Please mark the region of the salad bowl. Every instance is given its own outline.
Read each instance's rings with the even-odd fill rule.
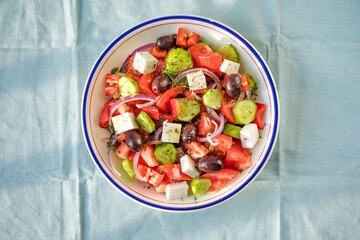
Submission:
[[[174,15],[151,19],[132,27],[121,34],[112,41],[99,56],[95,62],[90,72],[84,88],[81,110],[83,135],[90,155],[96,166],[109,182],[113,186],[128,198],[148,207],[159,210],[177,212],[186,212],[200,210],[215,206],[233,197],[241,191],[252,182],[265,166],[271,156],[278,134],[280,114],[278,95],[273,77],[264,60],[259,53],[244,37],[228,26],[214,20],[197,16],[181,15]],[[121,165],[121,161],[113,158],[113,167],[109,162],[107,144],[103,139],[109,136],[109,130],[99,127],[99,121],[102,110],[109,97],[104,96],[105,77],[115,66],[121,67],[133,50],[143,45],[154,42],[158,37],[177,33],[179,26],[197,33],[215,49],[225,44],[230,44],[234,46],[239,54],[240,71],[248,73],[252,75],[257,85],[257,101],[266,104],[266,110],[263,115],[265,126],[260,132],[260,139],[252,150],[252,166],[239,173],[218,192],[211,192],[198,196],[190,195],[186,198],[170,201],[166,200],[165,195],[157,192],[146,183],[131,179]],[[118,169],[119,175],[114,169]]]

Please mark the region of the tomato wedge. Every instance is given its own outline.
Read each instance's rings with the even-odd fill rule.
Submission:
[[[252,163],[251,158],[251,150],[247,148],[243,148],[241,144],[241,141],[237,140],[238,141],[235,141],[231,148],[227,153],[227,154],[225,158],[224,167],[239,171],[244,170],[250,167],[251,167]]]
[[[214,72],[217,76],[221,77],[224,73],[221,72],[220,69],[222,62],[222,58],[220,54],[212,52],[211,48],[208,45],[204,44],[197,44],[189,49],[189,53],[193,59],[194,61],[194,66],[197,67],[203,67],[208,69]]]
[[[167,165],[162,165],[158,166],[156,170],[161,173],[165,174],[165,176],[171,180],[178,180],[176,181],[185,180],[191,180],[192,178],[182,172],[181,171],[181,165],[179,164],[165,164]]]
[[[178,32],[178,34],[176,40],[176,44],[180,46],[185,48],[189,48],[196,44],[200,37],[200,35],[192,32],[188,34],[183,27],[179,27]]]
[[[266,109],[266,105],[261,103],[254,103],[257,105],[257,109],[256,113],[255,118],[252,122],[252,123],[256,123],[258,128],[262,130],[264,129],[264,125],[262,121],[261,122],[261,117],[264,112]]]
[[[152,83],[154,79],[153,75],[149,74],[151,73],[147,73],[143,75],[142,75],[140,79],[138,81],[139,93],[141,94],[145,94],[150,95],[156,97],[157,97],[157,94],[152,91]]]
[[[130,58],[129,56],[127,67],[127,71],[125,75],[127,77],[129,77],[136,81],[140,78],[142,74],[138,71],[135,68],[134,70],[133,64],[135,56],[131,56]]]
[[[162,59],[159,59],[157,65],[156,69],[150,74],[153,75],[155,77],[163,73],[163,71],[166,67],[166,61]]]
[[[194,142],[186,143],[182,142],[181,145],[191,157],[191,158],[196,159],[201,158],[205,156],[209,153],[209,150],[202,144],[198,142]]]
[[[231,105],[235,104],[236,100],[229,98],[225,91],[222,91],[222,105],[220,109],[219,109],[221,113],[223,113],[226,120],[233,124],[238,124],[233,114],[233,106]]]
[[[107,96],[111,96],[115,95],[119,92],[118,81],[120,78],[120,76],[113,74],[107,74],[106,76],[105,85],[106,83],[105,90],[105,95]]]
[[[186,88],[185,86],[177,86],[166,91],[160,96],[155,105],[163,112],[167,112],[170,110],[169,107],[169,100],[184,92]]]
[[[231,169],[222,168],[219,172],[213,173],[206,173],[200,176],[200,179],[205,179],[218,180],[218,179],[226,181],[229,181],[239,172]]]
[[[158,120],[160,119],[160,113],[158,108],[154,106],[150,107],[141,108],[141,110],[145,112],[152,118]]]
[[[162,50],[160,49],[156,46],[155,46],[150,50],[150,54],[152,54],[155,58],[159,59],[164,58],[167,56],[167,52],[166,50]]]
[[[249,83],[248,76],[245,75],[240,77],[242,86],[242,91],[246,91],[249,90],[250,86],[249,88]]]
[[[154,153],[154,146],[150,145],[151,146],[145,146],[141,152],[141,155],[149,167],[152,167],[159,166],[159,164],[156,160]]]
[[[124,141],[123,143],[122,143],[115,148],[121,153],[117,153],[118,156],[123,159],[127,158],[129,154],[131,151],[130,149]]]

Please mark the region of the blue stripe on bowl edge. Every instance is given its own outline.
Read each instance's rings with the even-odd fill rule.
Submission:
[[[82,117],[83,131],[89,152],[90,152],[93,159],[96,163],[98,167],[110,182],[122,192],[131,198],[147,206],[164,210],[185,212],[184,211],[198,210],[210,207],[218,204],[234,196],[245,187],[248,183],[254,179],[267,161],[275,143],[275,139],[277,135],[278,127],[279,108],[275,83],[266,65],[255,49],[241,36],[236,32],[228,27],[213,20],[195,16],[176,15],[172,16],[166,16],[152,19],[141,23],[129,29],[123,33],[110,44],[103,52],[96,62],[87,80],[82,99]],[[171,20],[174,19],[181,19],[194,20],[211,24],[224,30],[230,33],[246,45],[247,47],[254,55],[260,63],[265,72],[267,77],[270,81],[269,82],[273,96],[275,118],[273,131],[269,146],[264,156],[263,160],[253,174],[239,187],[231,193],[213,202],[199,206],[178,208],[162,206],[145,201],[128,192],[120,186],[112,179],[101,165],[96,156],[91,146],[89,137],[87,132],[86,119],[86,101],[90,85],[90,81],[93,77],[98,66],[104,57],[115,44],[130,33],[146,25],[156,22],[167,20]]]

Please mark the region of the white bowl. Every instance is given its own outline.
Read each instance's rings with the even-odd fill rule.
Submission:
[[[141,23],[127,30],[109,44],[96,61],[88,77],[84,90],[81,109],[83,134],[90,154],[95,164],[112,185],[126,196],[139,203],[159,210],[181,212],[191,211],[209,208],[225,201],[243,190],[262,170],[269,159],[276,141],[279,127],[279,102],[275,83],[268,67],[258,52],[247,40],[234,30],[227,26],[214,20],[196,16],[179,15],[155,18]],[[265,103],[267,107],[264,115],[265,129],[259,133],[262,137],[252,151],[252,167],[238,174],[223,189],[216,193],[208,193],[195,198],[192,194],[186,199],[175,201],[167,201],[164,194],[156,193],[153,188],[147,189],[147,184],[131,179],[123,170],[119,178],[111,169],[108,164],[106,143],[100,140],[109,135],[108,131],[99,127],[98,123],[103,106],[108,99],[104,94],[104,76],[116,66],[120,67],[127,57],[133,50],[147,43],[155,42],[157,37],[176,33],[180,25],[191,31],[198,33],[215,49],[225,44],[230,44],[234,45],[240,56],[241,71],[251,74],[257,83],[258,89],[257,101]],[[120,164],[118,161],[115,165]]]

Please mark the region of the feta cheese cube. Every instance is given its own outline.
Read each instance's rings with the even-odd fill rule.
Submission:
[[[174,184],[168,184],[166,187],[166,196],[167,200],[175,200],[183,198],[186,198],[188,195],[188,185],[186,181],[182,181],[184,182],[172,183]]]
[[[253,123],[249,123],[251,124],[247,124],[241,129],[240,134],[241,141],[243,149],[244,148],[253,148],[259,139],[259,133],[257,125]]]
[[[164,122],[163,124],[163,128],[161,141],[164,142],[179,143],[182,125],[177,123],[170,123]]]
[[[238,73],[240,66],[240,64],[229,60],[227,59],[225,59],[222,64],[220,68],[220,71],[225,73],[229,75],[230,74],[234,74]]]
[[[183,173],[193,178],[197,177],[199,175],[199,171],[195,168],[195,163],[189,155],[186,154],[180,158],[181,170]]]
[[[135,55],[133,66],[136,70],[143,74],[153,72],[156,68],[158,61],[155,57],[148,52],[137,52]]]
[[[187,74],[187,79],[189,86],[190,90],[194,90],[203,89],[207,88],[206,78],[202,71],[201,70],[199,71],[192,72]]]
[[[129,130],[138,129],[139,127],[135,119],[135,117],[134,113],[130,112],[126,112],[126,113],[112,117],[112,122],[114,126],[115,132],[118,134]]]

